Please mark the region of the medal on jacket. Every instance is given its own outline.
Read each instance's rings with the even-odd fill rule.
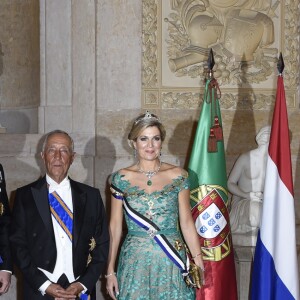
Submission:
[[[90,252],[94,250],[96,246],[96,242],[93,236],[90,240],[90,242],[89,247],[90,245],[89,252]],[[90,253],[88,254],[87,265],[90,265],[88,264],[92,261],[92,257]]]
[[[89,250],[90,252],[94,250],[96,246],[96,242],[93,236],[90,240],[90,242],[89,246],[90,246]]]
[[[1,217],[4,213],[4,207],[3,203],[0,202],[0,215]]]

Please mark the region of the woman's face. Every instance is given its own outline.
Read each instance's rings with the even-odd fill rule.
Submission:
[[[141,131],[137,138],[137,139],[133,144],[135,148],[137,151],[137,155],[140,160],[142,160],[142,159],[151,161],[159,157],[162,145],[162,143],[160,131],[156,126],[151,126]]]

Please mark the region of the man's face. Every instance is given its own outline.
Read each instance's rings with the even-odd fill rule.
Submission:
[[[41,155],[45,165],[47,174],[55,181],[59,183],[66,177],[71,164],[73,163],[75,153],[72,150],[72,145],[70,140],[67,135],[61,133],[57,133],[52,135],[48,138],[47,144],[45,146],[44,152],[41,153]]]

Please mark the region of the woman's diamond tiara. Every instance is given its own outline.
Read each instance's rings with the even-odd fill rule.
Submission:
[[[149,119],[153,119],[159,122],[160,122],[159,118],[158,118],[152,114],[148,111],[147,110],[145,114],[142,118],[138,118],[134,123],[135,124],[139,123],[141,120]]]

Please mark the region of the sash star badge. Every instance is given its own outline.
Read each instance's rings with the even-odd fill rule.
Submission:
[[[180,251],[183,247],[183,246],[180,240],[175,240],[174,246],[177,251]]]
[[[89,247],[90,245],[89,252],[93,251],[94,250],[96,246],[96,242],[93,236],[90,240]],[[91,253],[88,254],[87,265],[89,265],[89,264],[92,260],[92,256]]]
[[[87,265],[85,266],[88,266],[92,260],[92,257],[90,253],[89,253],[87,261]]]
[[[90,240],[90,242],[89,246],[90,246],[89,250],[90,252],[94,250],[96,246],[96,242],[93,236]]]
[[[1,217],[4,213],[4,207],[3,203],[0,202],[0,215]]]

